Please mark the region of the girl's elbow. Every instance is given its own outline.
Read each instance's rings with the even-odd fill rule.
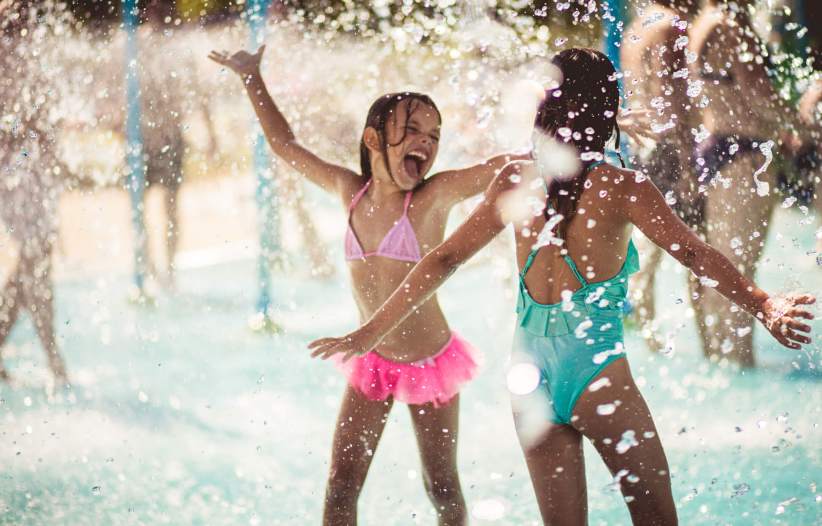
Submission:
[[[438,269],[445,275],[449,275],[456,271],[463,262],[463,258],[455,251],[443,251],[436,254],[436,264]]]
[[[697,273],[703,265],[704,255],[703,251],[700,251],[698,247],[686,243],[677,251],[672,254],[683,266]]]

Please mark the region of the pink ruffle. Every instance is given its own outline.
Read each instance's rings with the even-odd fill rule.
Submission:
[[[472,346],[457,334],[452,332],[451,338],[441,351],[434,356],[422,361],[410,363],[391,361],[374,352],[354,358],[344,363],[338,357],[334,362],[345,375],[351,385],[369,399],[377,401],[386,400],[390,395],[396,400],[409,404],[417,405],[432,403],[437,407],[447,403],[458,393],[463,384],[469,381],[475,376],[477,364],[474,358],[475,352]]]

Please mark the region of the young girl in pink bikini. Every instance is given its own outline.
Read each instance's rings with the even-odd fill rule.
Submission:
[[[512,156],[499,156],[471,168],[447,171],[424,180],[437,155],[442,117],[433,101],[425,95],[409,92],[384,95],[374,102],[368,113],[360,147],[360,173],[323,161],[299,143],[266,89],[259,70],[263,47],[254,54],[242,51],[233,54],[212,52],[210,58],[240,74],[272,150],[306,178],[338,196],[348,210],[348,228],[345,238],[345,254],[350,269],[355,298],[362,321],[368,319],[402,281],[420,257],[443,241],[447,217],[453,205],[482,191]],[[348,379],[335,433],[324,510],[324,524],[356,524],[358,498],[394,400],[408,404],[421,455],[424,485],[442,525],[462,525],[468,520],[457,469],[458,393],[462,385],[475,376],[476,364],[471,346],[450,328],[434,296],[369,354],[338,364]]]

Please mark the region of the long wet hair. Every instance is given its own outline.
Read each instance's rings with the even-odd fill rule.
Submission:
[[[368,112],[364,129],[371,127],[376,130],[380,139],[380,145],[386,170],[390,171],[387,161],[387,154],[388,144],[386,127],[401,102],[409,99],[409,103],[406,107],[406,117],[405,122],[407,127],[409,119],[420,105],[427,105],[435,110],[441,123],[442,120],[441,113],[436,105],[429,96],[414,92],[389,93],[380,97],[372,104]],[[371,169],[370,151],[366,145],[363,137],[360,144],[360,161],[361,173],[366,181],[370,180],[373,175]],[[403,136],[397,143],[389,146],[395,146],[405,140],[405,129]]]
[[[620,151],[620,132],[617,122],[619,91],[616,71],[610,60],[602,53],[593,49],[573,48],[562,51],[551,60],[562,74],[562,82],[556,89],[548,90],[538,109],[535,121],[535,127],[554,139],[574,146],[582,159],[582,170],[570,179],[552,179],[548,187],[548,195],[545,211],[546,217],[556,214],[562,215],[563,219],[557,226],[557,237],[564,238],[569,224],[575,215],[589,166],[594,157],[602,158],[607,143],[613,138],[615,142],[615,150]]]

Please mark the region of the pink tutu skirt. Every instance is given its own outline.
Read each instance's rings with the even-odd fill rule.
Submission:
[[[362,356],[355,357],[344,363],[336,358],[335,363],[348,379],[349,384],[370,400],[381,401],[391,396],[396,400],[409,404],[418,405],[433,403],[436,407],[448,403],[459,391],[462,385],[470,380],[476,375],[477,364],[474,358],[475,353],[473,347],[453,331],[451,337],[442,350],[435,355],[424,360],[406,363],[389,360],[372,351]]]

